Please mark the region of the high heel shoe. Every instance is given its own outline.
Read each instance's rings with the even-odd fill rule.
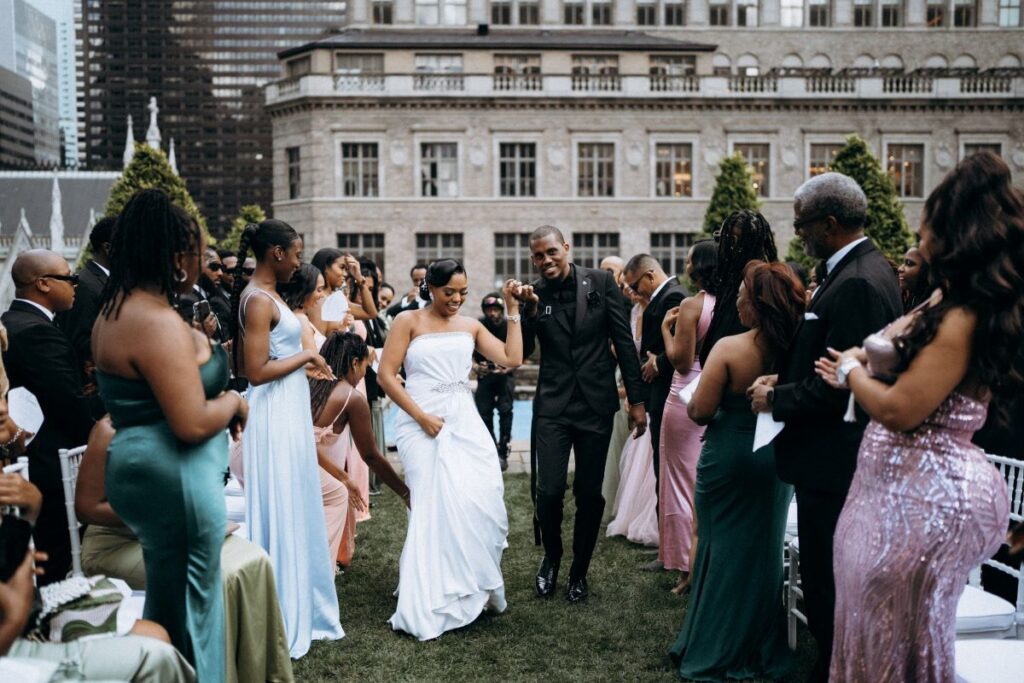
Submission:
[[[674,588],[671,589],[671,593],[675,595],[683,595],[689,592],[691,587],[691,576],[687,571]]]

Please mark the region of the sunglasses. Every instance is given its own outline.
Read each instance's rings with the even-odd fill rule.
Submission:
[[[223,264],[220,262],[212,262],[207,265],[208,269],[214,272],[220,272],[223,268]]]
[[[255,268],[249,267],[242,267],[241,271],[243,275],[250,276],[254,274]]]
[[[653,272],[653,270],[648,270],[635,279],[632,283],[627,283],[630,289],[634,291],[634,292],[638,292],[637,286],[641,280],[649,274]]]
[[[51,274],[45,274],[37,277],[36,279],[50,279],[68,282],[75,286],[79,284],[80,277],[76,274],[63,275]]]

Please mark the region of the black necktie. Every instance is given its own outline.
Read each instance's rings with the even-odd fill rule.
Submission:
[[[815,267],[815,272],[818,285],[819,288],[823,286],[828,276],[828,270],[826,261],[822,260]]]

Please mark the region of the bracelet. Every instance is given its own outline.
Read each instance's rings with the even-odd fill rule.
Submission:
[[[840,387],[846,388],[849,386],[848,382],[849,374],[857,368],[862,368],[863,366],[860,362],[852,358],[848,358],[839,365],[836,371],[837,384],[838,383]]]
[[[2,445],[4,448],[8,448],[15,444],[23,435],[25,432],[23,428],[19,427],[12,438]]]
[[[507,321],[510,323],[520,323],[521,319],[521,314],[515,314],[506,316]]]

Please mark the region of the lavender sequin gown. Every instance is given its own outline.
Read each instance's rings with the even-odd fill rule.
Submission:
[[[836,530],[833,550],[837,601],[830,681],[912,682],[954,682],[955,611],[970,570],[997,552],[1008,527],[1008,502],[1005,481],[970,439],[985,421],[988,404],[955,392],[918,428],[908,433],[893,433],[874,421],[867,427],[859,452],[857,469]]]

